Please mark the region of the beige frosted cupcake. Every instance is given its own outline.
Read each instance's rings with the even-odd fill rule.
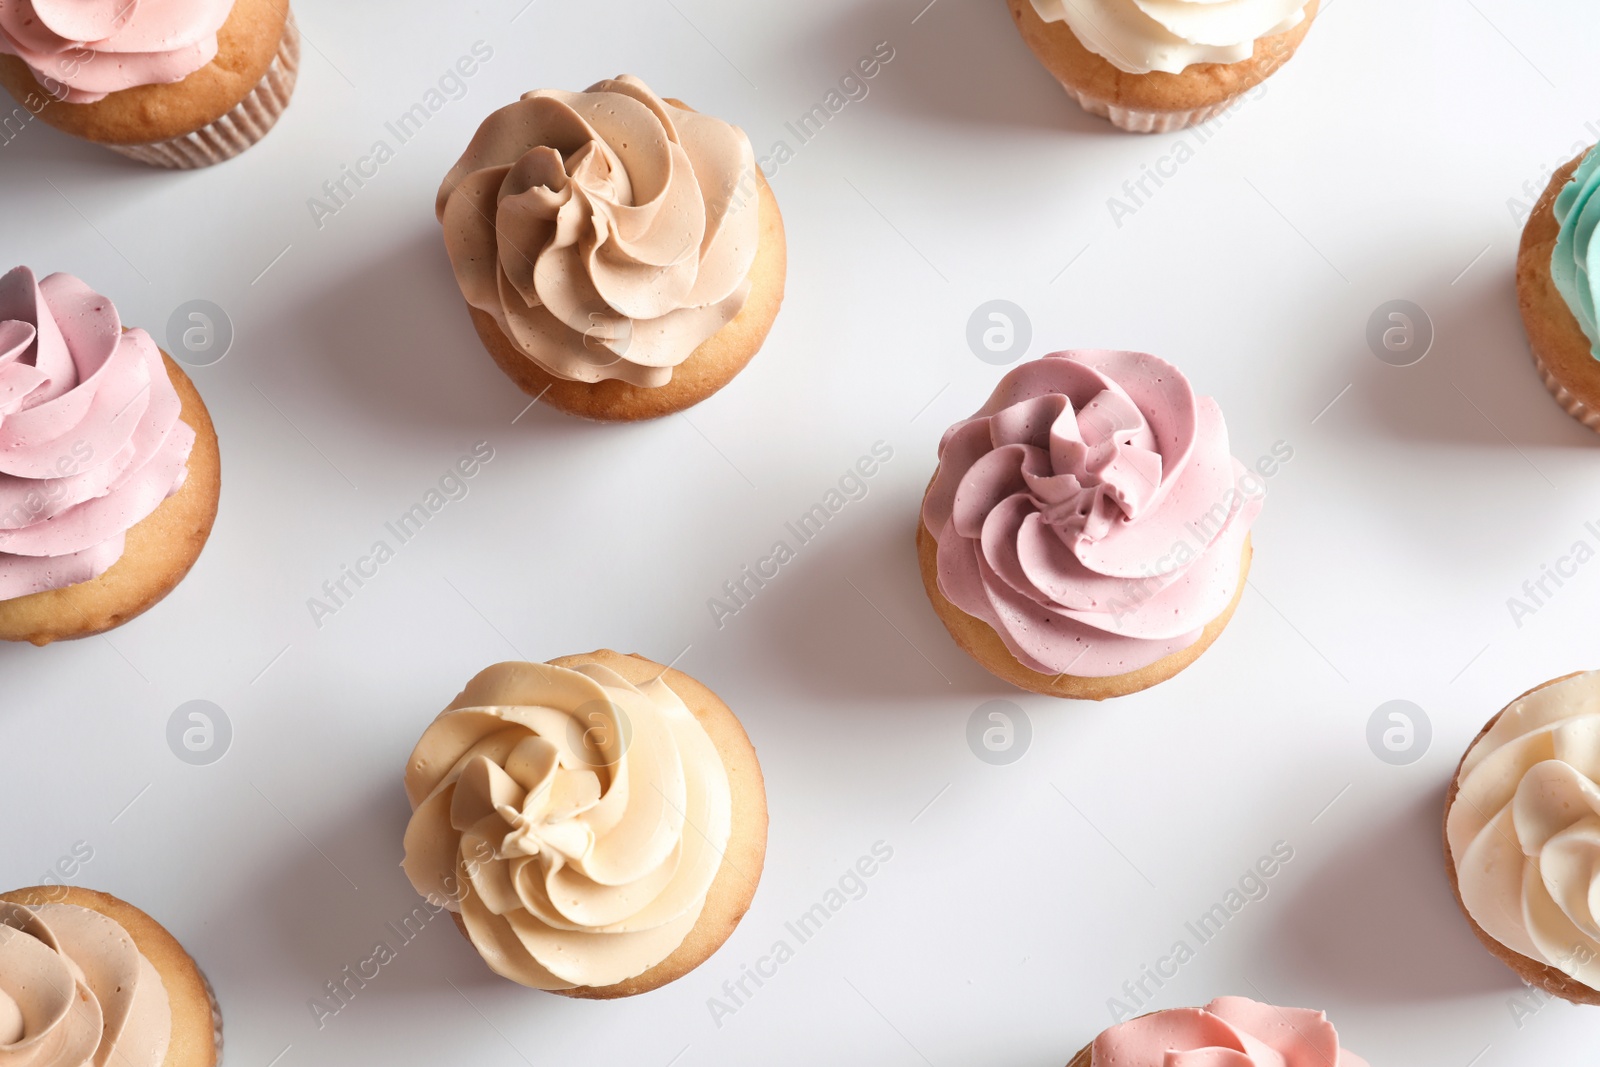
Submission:
[[[1595,862],[1600,843],[1600,672],[1585,672],[1550,681],[1522,695],[1490,720],[1463,756],[1448,793],[1445,816],[1445,845],[1449,877],[1457,900],[1479,941],[1526,983],[1573,1003],[1600,1005],[1600,871]]]
[[[300,38],[286,0],[17,0],[0,5],[0,81],[20,105],[12,117],[20,123],[35,119],[149,165],[180,169],[204,167],[228,160],[265,137],[290,102],[299,70]]]
[[[1224,111],[1282,66],[1300,45],[1319,7],[1317,0],[1123,0],[1008,0],[1011,13],[1030,49],[1083,109],[1131,132],[1169,132],[1210,120]]]
[[[218,439],[205,404],[190,380],[142,329],[124,330],[114,303],[71,275],[56,274],[41,280],[25,267],[0,277],[0,640],[44,643],[99,634],[129,621],[158,603],[187,575],[208,540],[218,509],[221,481]]]
[[[1516,272],[1519,306],[1535,365],[1546,388],[1568,414],[1594,431],[1600,429],[1600,328],[1596,324],[1596,291],[1600,276],[1591,275],[1589,268],[1594,228],[1600,221],[1600,203],[1594,196],[1600,185],[1600,154],[1592,148],[1557,171],[1531,213],[1521,239]]]
[[[644,993],[681,977],[709,958],[733,932],[752,901],[765,857],[767,813],[760,763],[737,717],[712,691],[688,676],[638,656],[601,651],[542,663],[502,663],[481,672],[424,733],[408,763],[404,784],[414,812],[405,836],[405,871],[434,912],[447,910],[493,971],[523,985],[581,998],[608,999]]]
[[[175,938],[149,915],[111,895],[57,884],[0,894],[0,1062],[40,1067],[82,1067],[87,1064],[150,1067],[217,1067],[222,1051],[222,1015],[206,977]]]
[[[455,274],[480,339],[499,367],[527,394],[570,414],[603,421],[635,421],[675,413],[702,401],[732,380],[761,348],[782,304],[786,277],[786,243],[781,214],[742,129],[658,96],[635,77],[623,76],[579,92],[535,91],[488,117],[439,190],[436,207]]]

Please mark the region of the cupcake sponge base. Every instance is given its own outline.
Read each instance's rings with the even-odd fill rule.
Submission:
[[[224,162],[240,154],[266,136],[274,127],[290,102],[298,77],[301,47],[301,38],[292,15],[287,22],[277,54],[259,83],[243,100],[225,115],[203,128],[183,136],[151,144],[106,146],[117,153],[148,165],[173,169],[197,169]]]
[[[945,597],[938,585],[937,542],[919,517],[916,536],[920,570],[927,595],[952,638],[983,667],[997,677],[1020,688],[1046,696],[1095,701],[1132,694],[1170,679],[1198,659],[1215,641],[1231,619],[1243,595],[1252,556],[1251,541],[1247,538],[1243,550],[1238,588],[1226,609],[1208,624],[1194,644],[1135,671],[1107,677],[1087,677],[1062,674],[1053,676],[1030,670],[1015,657],[988,623],[963,611]]]

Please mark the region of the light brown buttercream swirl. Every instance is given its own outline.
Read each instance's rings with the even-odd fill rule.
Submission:
[[[171,1040],[171,1012],[168,994],[156,970],[119,923],[93,910],[68,904],[22,905],[0,902],[0,1067],[161,1067]]]
[[[749,275],[760,238],[754,155],[744,131],[718,119],[668,104],[632,75],[598,83],[583,93],[537,90],[488,117],[442,185],[435,205],[461,292],[471,306],[493,316],[504,334],[541,367],[560,378],[590,383],[612,378],[648,388],[667,384],[675,367],[738,314],[750,295]]]

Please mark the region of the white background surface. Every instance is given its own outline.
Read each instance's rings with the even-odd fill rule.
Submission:
[[[79,841],[95,852],[75,880],[142,905],[176,933],[213,979],[225,1009],[230,1065],[811,1063],[1060,1065],[1110,1021],[1107,1004],[1280,839],[1296,857],[1155,999],[1173,1007],[1232,992],[1328,1010],[1350,1045],[1377,1065],[1589,1064],[1600,1015],[1558,1003],[1516,1023],[1517,981],[1477,945],[1448,894],[1438,833],[1444,788],[1461,751],[1485,720],[1524,688],[1595,662],[1600,565],[1590,566],[1518,629],[1505,602],[1600,519],[1598,441],[1553,405],[1530,368],[1511,281],[1519,224],[1507,206],[1600,130],[1599,15],[1583,2],[1334,2],[1294,59],[1119,229],[1105,202],[1181,139],[1124,135],[1077,111],[1027,52],[999,0],[753,5],[722,0],[617,0],[353,5],[299,0],[308,47],[298,97],[279,129],[238,161],[194,175],[149,171],[36,124],[0,150],[4,263],[80,274],[161,339],[173,308],[206,297],[230,313],[238,339],[223,363],[192,372],[219,426],[225,470],[222,512],[204,558],[168,602],[104,640],[0,650],[0,884],[32,885]],[[425,724],[481,666],[607,646],[679,662],[737,709],[762,755],[773,827],[756,904],[724,949],[685,980],[629,1003],[578,1003],[500,982],[441,920],[319,1031],[308,1003],[416,904],[400,868],[403,760]],[[1224,407],[1236,454],[1250,462],[1281,440],[1293,447],[1256,529],[1252,588],[1218,646],[1174,682],[1100,707],[1011,692],[961,655],[925,603],[911,545],[917,508],[942,428],[979,406],[1001,372],[968,351],[967,316],[997,296],[1023,305],[1035,326],[1031,355],[1068,346],[1136,347],[1170,358]],[[577,88],[623,71],[744,127],[762,153],[881,40],[896,51],[879,78],[773,178],[791,241],[788,299],[764,352],[731,386],[684,417],[624,428],[579,423],[527,403],[480,350],[456,291],[431,210],[436,186],[485,114],[533,87]],[[718,631],[705,603],[880,438],[895,459],[751,606]],[[344,609],[317,629],[306,603],[481,439],[496,459]],[[306,204],[480,39],[495,58],[320,231]],[[734,1015],[715,1025],[708,1002],[880,839],[894,859]],[[1372,309],[1400,296],[1426,307],[1438,329],[1432,354],[1406,370],[1380,364],[1363,340]],[[225,708],[235,737],[221,762],[193,768],[168,751],[167,717],[193,698]],[[1364,738],[1374,708],[1413,699],[1433,720],[1433,747],[1410,767],[1381,763]],[[1020,763],[990,767],[967,748],[968,716],[997,697],[1025,708],[1034,737]]]

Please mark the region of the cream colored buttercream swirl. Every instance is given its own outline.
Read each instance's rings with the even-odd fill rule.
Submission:
[[[1045,22],[1064,21],[1084,46],[1125,72],[1139,74],[1156,71],[1179,73],[1192,65],[1204,63],[1235,63],[1251,58],[1256,40],[1286,32],[1303,21],[1307,0],[1031,0],[1036,11]]]
[[[489,116],[444,182],[435,204],[459,286],[469,305],[493,316],[503,333],[537,364],[560,378],[588,382],[615,378],[639,386],[662,386],[697,347],[735,317],[747,301],[760,230],[754,153],[743,131],[720,120],[666,103],[636,78],[625,76],[596,84],[584,93],[538,90]]]
[[[598,664],[569,669],[542,664],[503,663],[481,672],[425,732],[408,763],[405,786],[414,811],[405,836],[405,870],[418,892],[460,914],[474,944],[494,971],[526,986],[547,989],[608,986],[645,972],[675,951],[698,920],[732,832],[732,800],[726,769],[708,734],[681,699],[660,678],[638,687]]]
[[[1465,910],[1483,931],[1506,948],[1556,969],[1593,989],[1600,989],[1600,778],[1600,672],[1588,672],[1548,685],[1513,702],[1467,753],[1459,770],[1458,791],[1447,817],[1447,838]]]
[[[171,1013],[169,997],[158,973],[120,924],[94,910],[67,904],[20,905],[0,902],[0,1067],[162,1067],[171,1039]]]

